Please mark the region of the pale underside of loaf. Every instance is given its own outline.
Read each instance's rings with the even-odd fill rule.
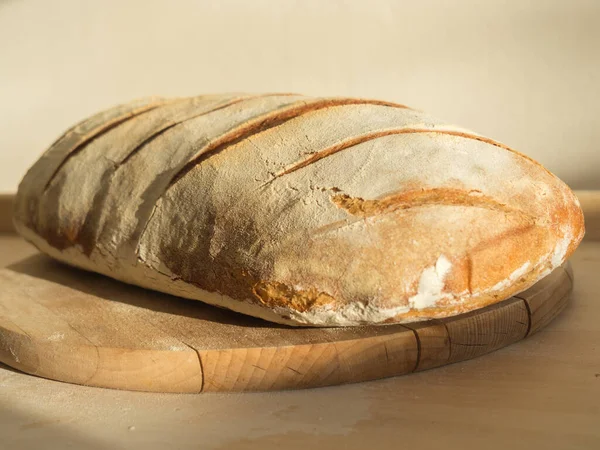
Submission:
[[[116,107],[84,121],[65,133],[31,168],[20,185],[15,208],[15,224],[19,232],[42,251],[59,260],[133,284],[205,302],[280,323],[296,325],[335,326],[415,321],[449,316],[489,305],[522,291],[565,261],[583,237],[583,220],[577,199],[565,184],[535,162],[501,144],[400,105],[367,100],[279,95],[228,94],[176,99],[151,98]]]

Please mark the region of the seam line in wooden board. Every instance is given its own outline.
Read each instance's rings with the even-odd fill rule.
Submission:
[[[91,346],[95,349],[96,355],[95,363],[96,361],[95,367],[91,374],[82,384],[86,385],[98,375],[100,367],[100,358],[101,358],[99,349],[96,345]]]
[[[179,332],[178,309],[155,310],[141,298],[139,304],[132,300],[124,302],[136,308],[127,314],[135,314],[138,319],[165,333],[172,329],[181,346],[174,350],[169,342],[154,344],[144,341],[132,341],[121,319],[127,311],[119,308],[112,317],[110,302],[99,302],[99,306],[107,305],[107,319],[116,318],[115,326],[95,329],[95,315],[72,313],[80,310],[81,298],[69,295],[71,283],[55,285],[51,278],[44,281],[40,290],[32,291],[32,295],[43,296],[42,306],[57,308],[58,317],[75,321],[74,329],[94,329],[91,339],[99,344],[92,347],[73,333],[66,334],[65,341],[49,341],[36,328],[43,320],[45,333],[64,326],[44,309],[31,309],[40,297],[32,297],[18,309],[26,312],[19,316],[19,326],[14,326],[0,314],[0,322],[6,324],[0,330],[1,342],[4,348],[2,357],[10,365],[16,365],[15,360],[7,350],[9,344],[25,364],[25,371],[49,378],[104,387],[152,391],[191,392],[258,390],[302,388],[361,381],[405,374],[450,363],[449,356],[456,361],[473,358],[513,343],[525,337],[527,308],[519,303],[525,300],[513,298],[506,304],[491,305],[480,315],[472,313],[439,321],[424,322],[419,325],[366,328],[333,333],[298,329],[265,330],[260,345],[250,348],[245,346],[256,343],[251,332],[246,339],[242,327],[235,333],[228,329],[217,347],[206,350],[211,345],[201,338]],[[531,292],[543,315],[538,328],[546,326],[560,311],[565,290],[570,290],[570,281],[561,271],[551,278]],[[185,323],[189,333],[194,333],[195,326],[210,327],[212,316],[189,314],[190,319],[199,318],[201,322]],[[14,278],[12,298],[19,298],[23,278]],[[0,306],[10,308],[14,301],[4,292]],[[31,339],[17,330],[24,327],[33,331],[37,339]],[[234,325],[252,327],[259,324],[233,321]],[[121,293],[116,281],[112,293]],[[62,273],[69,274],[66,267],[58,266]],[[170,314],[168,322],[163,320],[163,313]],[[32,317],[27,311],[39,311]],[[114,297],[103,291],[107,299]],[[92,278],[100,283],[104,278]],[[213,332],[208,328],[202,335]],[[8,281],[3,288],[10,289]],[[192,339],[194,346],[187,344]]]
[[[574,285],[571,279],[570,273],[572,267],[570,263],[568,263],[555,270],[548,278],[555,278],[553,282],[542,285],[534,285],[529,289],[514,297],[524,300],[531,316],[531,326],[528,335],[531,335],[543,328],[555,318],[567,306],[572,295]],[[544,300],[547,298],[556,298],[557,300],[549,304]]]
[[[559,300],[553,303],[549,309],[544,308],[545,305],[540,305],[536,310],[536,320],[534,325],[534,314],[528,300],[523,299],[528,307],[528,311],[531,311],[531,328],[529,334],[533,334],[545,327],[549,323],[557,316],[561,313],[564,308],[568,305],[573,290],[573,286],[571,283],[565,294],[560,296]],[[550,296],[555,295],[558,290],[554,288]],[[537,293],[536,296],[541,294]]]
[[[419,367],[421,359],[421,341],[417,331],[413,328],[409,327],[405,327],[412,331],[416,339],[417,353],[415,365],[411,372],[416,372]],[[386,350],[386,355],[387,353],[387,348]]]
[[[204,369],[204,366],[200,352],[200,351],[193,346],[184,341],[180,338],[177,338],[177,340],[190,349],[195,353],[196,357],[197,357],[202,379],[200,387],[199,392],[200,393],[204,392],[204,388],[205,384],[206,376]]]
[[[437,321],[442,324],[444,326],[446,333],[448,337],[448,341],[449,349],[447,361],[452,361],[452,354],[453,344],[451,334],[447,324],[442,320]]]
[[[449,334],[447,329],[439,319],[432,319],[427,321],[414,323],[402,324],[407,328],[411,329],[415,333],[415,337],[417,341],[418,349],[418,359],[413,372],[416,372],[442,366],[448,363],[450,348]],[[428,347],[423,345],[423,340],[420,334],[421,330],[429,330],[437,326],[443,326],[444,331],[444,335],[443,339],[448,339],[448,343],[443,347],[448,349],[448,357],[441,359],[436,355],[433,365],[431,363],[431,357],[429,354],[432,348],[431,345]],[[426,332],[423,336],[425,340],[432,339]],[[431,325],[427,327],[422,326],[426,323]]]
[[[526,337],[530,334],[532,326],[532,312],[528,302],[524,298],[517,296],[513,296],[513,297],[522,301],[523,302],[527,312],[528,320],[527,329],[525,335]]]
[[[397,350],[392,353],[387,346],[397,338],[407,338],[413,342],[412,348],[416,351],[416,338],[410,330],[401,325],[394,333],[370,336],[366,338],[353,338],[337,341],[326,339],[322,342],[268,347],[246,347],[226,349],[213,349],[200,351],[203,356],[210,360],[210,367],[205,374],[205,381],[209,387],[204,391],[263,391],[272,388],[274,384],[278,384],[280,388],[287,389],[364,381],[415,372],[417,357],[405,356],[404,352],[400,355]],[[369,364],[368,355],[378,354],[385,355],[385,374],[364,373],[353,370],[353,364],[365,367]],[[232,373],[226,367],[233,360],[242,361]],[[290,357],[294,355],[300,365],[295,369],[289,366]],[[291,371],[294,375],[286,381],[281,378],[286,369]],[[224,377],[215,380],[218,373],[229,373],[230,378]],[[243,373],[250,373],[249,378],[242,381],[238,376]],[[266,367],[257,364],[256,359],[265,359]],[[355,355],[353,351],[357,345],[361,348],[359,353]],[[395,364],[408,365],[400,370]],[[222,362],[225,355],[227,365]],[[332,382],[332,377],[338,381]],[[305,362],[310,364],[304,367]]]
[[[194,353],[195,357],[198,361],[199,368],[201,379],[201,384],[198,393],[202,392],[204,388],[205,378],[202,359],[198,350],[192,345],[191,345],[179,337],[172,336],[176,341],[186,347]],[[150,321],[146,320],[142,317],[137,316],[139,320],[140,318],[148,326],[152,328],[157,330],[162,333],[167,333],[163,328]],[[149,349],[139,349],[144,351]],[[100,357],[99,352],[97,357]],[[92,343],[92,345],[96,345]]]

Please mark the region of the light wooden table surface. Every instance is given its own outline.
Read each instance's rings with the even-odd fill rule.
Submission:
[[[0,449],[74,448],[79,449],[276,449],[396,449],[400,448],[489,449],[600,449],[600,253],[599,232],[598,210],[586,215],[589,236],[572,259],[575,276],[574,299],[560,317],[539,333],[514,345],[477,359],[407,376],[359,384],[307,390],[269,393],[217,394],[157,394],[109,390],[65,384],[19,373],[0,365]],[[36,251],[17,237],[0,235],[0,265],[6,265]]]

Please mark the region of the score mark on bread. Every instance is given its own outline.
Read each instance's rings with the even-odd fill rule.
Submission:
[[[560,265],[574,251],[584,234],[583,219],[577,199],[565,184],[533,160],[497,142],[398,104],[369,100],[338,98],[314,98],[290,94],[224,94],[172,100],[153,98],[119,106],[88,119],[65,133],[29,170],[19,188],[14,213],[16,229],[41,250],[59,260],[133,284],[205,302],[269,320],[292,325],[335,326],[405,322],[450,316],[485,306],[522,291]]]

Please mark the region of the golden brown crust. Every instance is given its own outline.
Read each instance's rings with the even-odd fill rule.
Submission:
[[[362,99],[315,99],[293,95],[259,95],[229,94],[121,107],[88,121],[81,135],[59,140],[32,169],[20,187],[14,218],[19,231],[45,252],[58,259],[135,284],[207,302],[279,322],[320,326],[399,322],[445,317],[491,304],[526,288],[563,262],[575,250],[583,235],[583,217],[577,201],[567,186],[533,160],[493,140],[445,124],[402,105]],[[134,112],[146,109],[144,116],[136,117]]]
[[[298,312],[306,312],[315,308],[320,308],[336,304],[336,299],[324,292],[318,292],[314,289],[310,289],[305,291],[292,288],[281,283],[260,281],[256,283],[252,291],[256,299],[262,304],[270,308],[289,308]]]
[[[344,209],[351,215],[362,217],[369,217],[399,209],[406,209],[420,207],[428,205],[457,205],[483,208],[513,214],[517,214],[522,217],[524,222],[532,222],[533,218],[526,213],[515,208],[498,202],[476,190],[466,191],[458,189],[440,188],[424,188],[419,190],[410,190],[388,195],[379,199],[367,200],[357,197],[351,197],[346,194],[337,194],[332,197],[332,201],[339,207]]]

